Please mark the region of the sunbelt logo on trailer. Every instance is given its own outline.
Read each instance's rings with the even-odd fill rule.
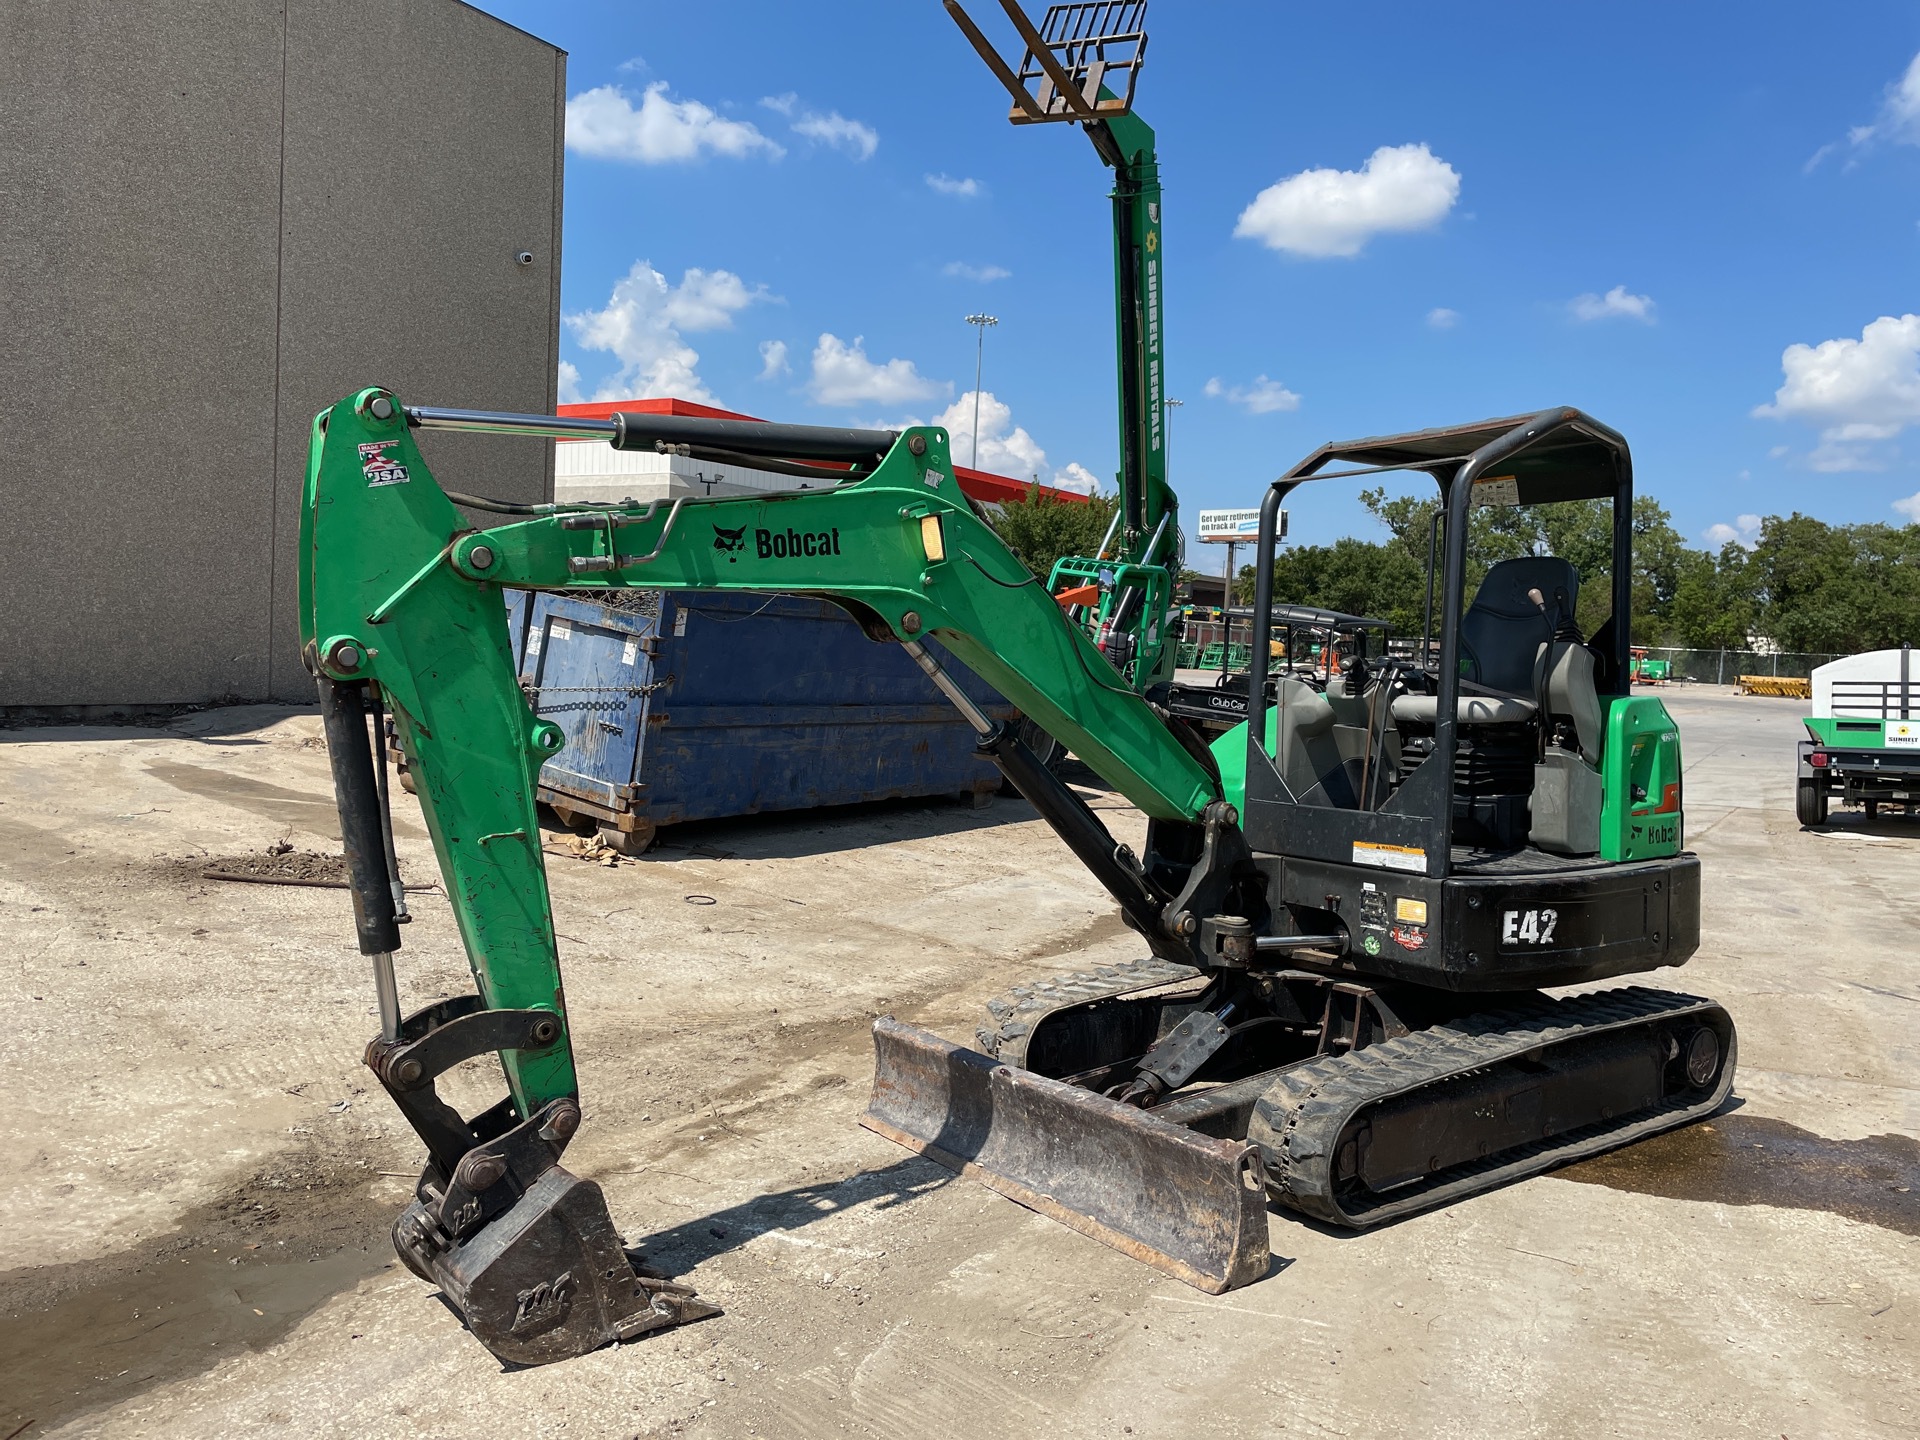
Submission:
[[[813,532],[799,532],[791,528],[781,531],[759,528],[754,531],[756,555],[761,559],[784,559],[836,555],[842,553],[838,528]]]

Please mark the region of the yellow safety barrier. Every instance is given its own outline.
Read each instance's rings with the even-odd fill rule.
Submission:
[[[1739,692],[1760,695],[1811,700],[1812,696],[1811,680],[1807,678],[1745,675],[1737,677],[1736,688]]]

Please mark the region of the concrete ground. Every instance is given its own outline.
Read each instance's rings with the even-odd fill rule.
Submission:
[[[506,1373],[393,1257],[385,1236],[422,1152],[357,1060],[377,1022],[342,892],[203,880],[208,858],[337,844],[316,717],[267,708],[206,712],[165,728],[0,734],[0,1015],[9,1063],[1,1077],[0,1435],[231,1436],[1232,1436],[1897,1435],[1920,1430],[1920,960],[1914,894],[1920,820],[1839,818],[1826,834],[1801,832],[1791,814],[1797,703],[1676,689],[1666,697],[1686,736],[1688,841],[1706,860],[1705,940],[1677,985],[1725,1001],[1742,1029],[1736,1100],[1712,1121],[1607,1158],[1352,1238],[1275,1216],[1276,1273],[1256,1286],[1210,1298],[893,1147],[856,1126],[870,1072],[869,1019],[885,1011],[964,1038],[984,1000],[1014,982],[1137,953],[1096,890],[1022,803],[906,805],[686,827],[639,865],[550,860],[587,1114],[568,1164],[602,1183],[627,1236],[727,1310],[722,1317],[559,1366]],[[464,987],[466,972],[445,898],[422,892],[400,965],[410,1005]],[[418,815],[400,807],[400,849],[411,878],[434,877]],[[1102,795],[1113,828],[1137,844],[1140,817]],[[494,1094],[483,1070],[466,1087],[474,1105]]]

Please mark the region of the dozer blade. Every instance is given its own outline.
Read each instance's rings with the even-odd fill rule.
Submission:
[[[1145,1112],[964,1048],[885,1016],[875,1022],[876,1075],[864,1127],[1210,1294],[1263,1279],[1271,1264],[1262,1163],[1256,1148],[1244,1142],[1209,1138]]]
[[[436,1283],[471,1331],[500,1361],[526,1367],[582,1355],[606,1344],[721,1313],[684,1286],[637,1274],[615,1231],[600,1187],[556,1165],[545,1171],[508,1209],[461,1240],[450,1240],[425,1203],[415,1201],[396,1222],[393,1239],[403,1261],[424,1278]]]

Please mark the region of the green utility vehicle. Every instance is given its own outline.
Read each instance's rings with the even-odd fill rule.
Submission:
[[[1300,679],[1321,691],[1337,680],[1344,667],[1386,654],[1391,627],[1387,621],[1303,605],[1279,605],[1274,608],[1269,643],[1272,666],[1270,686],[1282,675]],[[1248,713],[1247,682],[1251,656],[1252,610],[1246,606],[1213,611],[1227,636],[1240,636],[1237,642],[1211,645],[1201,657],[1208,663],[1195,667],[1215,671],[1210,681],[1177,677],[1170,685],[1148,692],[1152,698],[1211,740],[1246,719]]]
[[[1882,804],[1900,804],[1911,815],[1920,804],[1920,691],[1916,691],[1910,644],[1898,648],[1853,655],[1817,668],[1811,673],[1815,713],[1804,721],[1810,738],[1799,743],[1796,812],[1802,826],[1817,827],[1826,824],[1831,803],[1862,806],[1869,817],[1876,816]]]

